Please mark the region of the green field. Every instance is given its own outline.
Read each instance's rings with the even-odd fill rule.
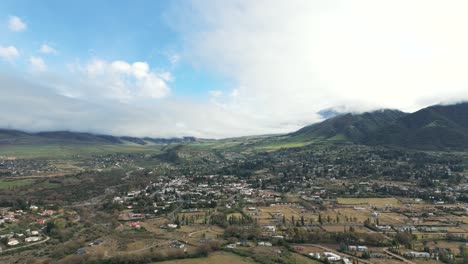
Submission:
[[[88,144],[50,144],[48,145],[30,145],[2,146],[0,149],[0,156],[16,157],[21,158],[70,158],[77,155],[86,156],[113,153],[148,153],[157,154],[161,152],[156,145],[144,146],[133,144],[120,144],[110,145]]]
[[[0,189],[6,189],[18,187],[32,184],[34,181],[35,180],[27,179],[23,179],[21,180],[0,180]]]

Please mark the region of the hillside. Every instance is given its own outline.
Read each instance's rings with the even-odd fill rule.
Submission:
[[[405,147],[431,149],[442,148],[468,148],[468,103],[444,106],[438,105],[422,109],[414,113],[404,116],[391,125],[382,127],[369,135],[366,139],[366,143],[377,145],[396,145]]]
[[[288,135],[290,140],[312,140],[319,139],[323,140],[338,139],[355,143],[359,143],[368,137],[369,134],[383,127],[391,124],[407,114],[397,110],[387,110],[382,110],[360,114],[354,114],[350,113],[333,117],[317,124],[310,125]]]
[[[319,123],[307,126],[297,131],[278,138],[274,143],[278,146],[286,145],[297,146],[313,143],[342,142],[371,145],[388,145],[421,149],[468,149],[468,102],[454,105],[438,105],[425,108],[413,113],[408,114],[397,110],[382,110],[358,114],[349,113],[336,116]]]

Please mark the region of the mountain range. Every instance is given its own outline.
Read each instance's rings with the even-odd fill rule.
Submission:
[[[173,143],[188,142],[192,142],[196,140],[194,137],[170,138],[153,138],[147,137],[141,138],[137,137],[123,136],[100,135],[89,133],[80,132],[60,131],[29,133],[16,130],[0,129],[0,145],[23,145],[46,144],[126,144],[131,143],[140,145],[144,145],[153,143],[160,144]]]
[[[404,147],[423,149],[433,149],[448,148],[455,149],[468,148],[468,103],[462,103],[451,105],[437,105],[428,107],[413,113],[406,113],[396,110],[391,110],[387,109],[359,114],[348,113],[335,116],[319,123],[304,127],[295,132],[288,134],[287,140],[291,141],[300,140],[313,140],[317,139],[328,140],[339,140],[358,144],[375,145],[390,145]]]
[[[412,113],[407,113],[396,110],[386,109],[363,113],[348,113],[344,114],[328,109],[323,114],[331,117],[321,122],[307,126],[286,135],[265,137],[261,139],[269,143],[273,138],[276,144],[283,142],[290,144],[302,142],[306,143],[321,142],[341,142],[357,144],[395,146],[419,149],[468,149],[468,103],[461,103],[452,105],[437,105],[428,107]],[[31,133],[16,130],[0,129],[0,145],[68,144],[136,144],[140,145],[188,142],[193,142],[198,140],[194,137],[172,138],[168,139],[160,138],[101,135],[79,132],[62,131]]]

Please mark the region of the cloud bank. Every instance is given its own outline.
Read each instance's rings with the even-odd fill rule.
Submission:
[[[314,121],[314,113],[325,108],[342,106],[351,111],[362,111],[380,108],[395,108],[412,111],[428,105],[446,101],[468,100],[468,48],[468,18],[465,14],[468,9],[468,3],[464,1],[441,2],[437,1],[312,1],[308,0],[280,1],[225,1],[218,3],[203,1],[193,1],[182,15],[183,19],[174,21],[174,27],[182,32],[186,38],[186,53],[196,64],[221,73],[237,82],[236,97],[226,97],[224,105],[260,116],[268,116],[273,122],[297,124]]]

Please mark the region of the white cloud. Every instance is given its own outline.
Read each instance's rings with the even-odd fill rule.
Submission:
[[[110,98],[122,101],[128,101],[137,98],[148,98],[157,99],[166,97],[171,90],[167,82],[173,81],[170,73],[163,71],[159,72],[152,70],[147,62],[137,62],[131,63],[120,60],[109,62],[99,59],[94,59],[84,65],[76,65],[73,69],[75,74],[81,75],[86,87],[93,87],[79,92],[84,96],[101,96],[105,98]]]
[[[42,44],[39,50],[40,53],[47,54],[57,54],[57,51],[52,47],[46,44]]]
[[[63,83],[68,85],[76,84],[75,89],[83,89],[82,84],[68,79],[53,78],[49,75],[27,81],[14,76],[10,76],[0,73],[0,81],[5,89],[0,89],[0,111],[9,114],[0,119],[0,127],[33,131],[67,130],[89,132],[104,134],[138,136],[166,137],[189,136],[216,138],[243,134],[266,133],[272,131],[261,123],[258,130],[258,121],[240,113],[232,114],[212,105],[171,98],[167,98],[147,103],[143,100],[135,101],[129,103],[106,99],[97,95],[100,91],[96,91],[95,101],[90,97],[83,98],[82,96],[72,97],[59,94],[56,87]],[[13,108],[18,110],[11,112]]]
[[[13,46],[6,46],[4,47],[0,45],[0,58],[1,58],[7,61],[12,61],[20,55],[17,49]]]
[[[8,26],[10,30],[15,32],[19,32],[23,31],[27,29],[27,27],[26,23],[21,20],[22,19],[16,16],[10,16],[8,22]]]
[[[36,57],[32,56],[29,58],[30,68],[31,70],[35,72],[43,72],[47,70],[47,66],[43,59],[39,57]]]
[[[361,1],[315,1],[311,0],[275,1],[224,1],[221,5],[202,0],[193,2],[186,12],[178,10],[180,19],[173,23],[186,39],[184,58],[191,60],[193,64],[224,75],[233,80],[239,87],[232,98],[226,97],[222,104],[260,119],[266,119],[268,124],[303,124],[319,120],[314,113],[325,108],[346,104],[359,111],[388,107],[409,111],[440,102],[442,97],[463,99],[467,100],[468,44],[468,2],[461,0],[444,2],[428,0],[406,1],[402,0],[392,1],[365,0]]]

